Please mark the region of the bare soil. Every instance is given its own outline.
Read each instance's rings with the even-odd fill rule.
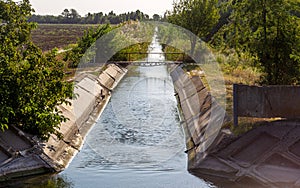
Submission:
[[[77,24],[39,24],[37,28],[38,29],[33,30],[32,35],[32,39],[34,43],[44,51],[48,51],[56,47],[60,49],[65,47],[71,44],[75,44],[79,38],[83,36],[84,32],[90,28],[95,28],[99,25]]]

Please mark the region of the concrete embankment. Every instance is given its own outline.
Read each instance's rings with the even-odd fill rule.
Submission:
[[[300,125],[299,121],[280,121],[264,123],[266,125],[255,128],[239,136],[234,136],[229,130],[222,128],[222,122],[224,118],[224,111],[216,102],[203,85],[199,77],[188,77],[180,67],[172,67],[171,73],[183,121],[182,124],[184,128],[186,137],[188,160],[188,170],[193,174],[214,183],[215,185],[225,187],[300,187]]]
[[[184,129],[186,140],[187,148],[186,152],[188,155],[188,169],[191,170],[198,167],[198,162],[203,160],[207,155],[219,142],[224,137],[228,134],[228,130],[223,130],[222,127],[225,117],[225,111],[216,101],[210,94],[208,90],[206,89],[199,76],[195,76],[191,78],[178,66],[176,68],[175,66],[171,68],[170,72],[174,85],[180,111],[180,115],[183,120],[182,124]]]
[[[47,142],[42,142],[35,137],[27,134],[15,127],[12,127],[8,130],[4,132],[0,132],[0,181],[3,181],[15,178],[51,172],[59,172],[66,168],[81,147],[84,139],[90,129],[94,124],[96,120],[104,109],[110,98],[112,91],[127,72],[126,69],[116,65],[108,65],[106,69],[101,73],[99,77],[89,74],[84,73],[78,76],[75,81],[75,89],[74,93],[78,94],[77,98],[71,101],[72,105],[71,106],[61,105],[59,108],[69,120],[61,125],[60,131],[64,137],[63,137],[62,141],[55,136],[53,134]]]

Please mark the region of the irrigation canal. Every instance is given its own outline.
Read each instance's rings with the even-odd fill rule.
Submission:
[[[188,173],[187,168],[187,157],[184,152],[185,148],[185,140],[177,110],[177,104],[174,95],[174,90],[171,79],[168,74],[166,66],[144,67],[137,67],[131,66],[127,75],[113,92],[111,100],[93,128],[91,129],[89,134],[82,149],[76,156],[66,170],[58,175],[37,177],[33,179],[23,181],[13,187],[83,187],[120,188],[126,187],[131,188],[202,188],[213,187],[212,185]],[[149,49],[154,52],[161,52],[161,47],[154,36],[153,41]],[[148,59],[163,61],[165,59],[161,55],[153,54]]]

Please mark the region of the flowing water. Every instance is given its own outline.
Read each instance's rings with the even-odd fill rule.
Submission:
[[[63,172],[47,180],[47,183],[39,184],[30,182],[28,187],[38,187],[42,185],[45,187],[85,187],[118,188],[201,188],[212,187],[211,185],[187,172],[187,157],[184,152],[185,148],[185,140],[178,115],[176,100],[174,96],[174,89],[172,83],[165,66],[157,66],[155,67],[131,67],[128,74],[113,92],[111,100],[93,128],[88,135],[82,149],[73,160],[67,169]],[[161,47],[154,36],[153,41],[149,48],[150,52],[161,52]],[[164,57],[157,54],[153,54],[148,56],[148,61],[163,61]]]
[[[174,90],[165,67],[137,67],[134,72],[139,74],[139,77],[129,76],[124,79],[113,93],[111,101],[87,137],[86,142],[81,152],[77,155],[68,168],[61,175],[70,181],[74,187],[88,187],[121,188],[125,187],[136,188],[193,188],[210,187],[207,183],[200,179],[191,175],[187,171],[187,157],[184,152],[185,146],[185,141],[183,132],[179,122],[174,94]]]

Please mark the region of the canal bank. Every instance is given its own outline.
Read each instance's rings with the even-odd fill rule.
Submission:
[[[300,133],[299,120],[285,119],[269,122],[265,122],[261,125],[240,135],[233,135],[228,128],[222,127],[223,123],[223,119],[226,123],[227,116],[222,116],[224,110],[217,104],[215,100],[204,86],[199,76],[194,77],[190,77],[178,66],[174,66],[170,68],[170,73],[173,81],[180,110],[183,121],[181,123],[184,128],[187,146],[188,162],[188,168],[189,172],[212,183],[217,186],[228,188],[251,187],[273,187],[277,188],[288,187],[300,187],[300,176],[299,172],[300,162]],[[258,101],[247,100],[244,92],[244,95],[240,94],[240,102],[246,104],[242,100],[252,104]],[[263,91],[263,97],[276,97],[273,93],[268,95]],[[262,97],[257,94],[251,94],[249,98]],[[221,128],[213,125],[221,123]],[[281,103],[276,99],[275,104]],[[254,109],[259,109],[257,104]],[[274,90],[274,86],[269,88]],[[268,101],[271,106],[274,105]],[[274,109],[280,111],[280,108]],[[248,106],[247,110],[250,111]]]
[[[209,153],[217,147],[224,138],[231,136],[231,132],[227,129],[222,129],[224,124],[229,121],[229,117],[227,116],[225,111],[217,102],[204,85],[199,76],[194,76],[192,77],[188,76],[180,66],[169,66],[169,71],[173,82],[180,115],[182,120],[181,123],[185,133],[186,145],[186,152],[188,155],[188,170],[191,171],[199,167],[199,162],[206,158]]]
[[[107,65],[105,71],[104,69],[98,77],[92,74],[84,73],[77,76],[75,82],[74,93],[78,94],[77,98],[71,101],[71,106],[62,105],[58,107],[62,111],[63,115],[69,119],[67,122],[62,123],[59,132],[65,137],[61,140],[52,134],[50,138],[47,142],[40,141],[37,137],[29,135],[23,132],[16,127],[12,127],[4,132],[0,132],[0,181],[13,180],[11,179],[52,172],[59,172],[65,169],[76,154],[81,148],[85,138],[88,132],[98,118],[109,101],[111,96],[111,92],[117,85],[127,72],[127,69],[116,65]]]

